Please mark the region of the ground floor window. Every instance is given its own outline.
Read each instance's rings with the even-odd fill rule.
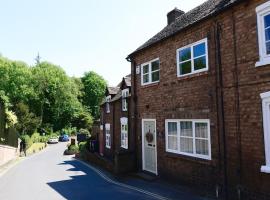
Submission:
[[[166,151],[169,152],[195,157],[206,159],[211,159],[211,152],[210,131],[210,120],[206,119],[196,120],[191,120],[181,119],[173,120],[169,119],[165,121],[166,135]]]
[[[120,119],[121,125],[121,147],[127,149],[128,149],[128,122],[127,118],[122,118]]]
[[[265,165],[261,167],[261,171],[266,173],[270,173],[270,92],[266,92],[261,94],[262,102],[263,121],[264,138],[265,148],[265,157],[266,161]]]
[[[106,136],[105,140],[106,138],[105,144],[106,142],[106,148],[109,148],[110,150],[111,146],[111,141],[110,128],[110,124],[105,124],[105,132]]]

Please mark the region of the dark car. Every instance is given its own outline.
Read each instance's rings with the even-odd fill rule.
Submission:
[[[69,136],[65,134],[63,136],[62,134],[59,138],[60,143],[61,142],[65,142],[69,141]]]

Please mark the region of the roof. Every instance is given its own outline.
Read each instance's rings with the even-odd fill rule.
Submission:
[[[110,95],[116,95],[120,89],[119,87],[107,87],[108,91]]]
[[[110,102],[113,102],[118,100],[122,98],[122,93],[120,90],[111,100]]]
[[[124,78],[126,85],[126,86],[131,87],[131,75],[130,74],[125,77]]]
[[[183,14],[177,18],[176,18],[175,22],[172,23],[168,25],[162,30],[142,45],[127,57],[129,58],[134,54],[161,41],[174,35],[184,29],[192,25],[218,13],[243,0],[209,0],[204,3],[184,14]]]

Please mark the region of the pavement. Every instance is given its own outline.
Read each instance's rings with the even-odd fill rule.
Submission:
[[[163,200],[204,200],[183,189],[175,188],[157,181],[151,182],[138,179],[133,177],[117,178],[108,172],[75,159],[74,156],[64,156],[63,153],[66,148],[66,143],[58,143],[60,144],[51,145],[43,151],[26,158],[18,163],[0,176],[0,200],[82,200],[104,200],[108,199],[113,200],[152,200],[156,199]]]

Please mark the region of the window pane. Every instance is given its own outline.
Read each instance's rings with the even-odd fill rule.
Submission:
[[[168,149],[173,150],[178,150],[177,139],[177,137],[173,136],[168,136]]]
[[[264,18],[265,28],[269,27],[270,25],[270,15],[266,15]]]
[[[144,75],[143,76],[143,83],[148,83],[149,82],[149,78],[148,74]]]
[[[195,137],[204,138],[208,138],[208,124],[206,123],[195,123]]]
[[[270,28],[269,28],[265,30],[265,40],[268,41],[270,40]]]
[[[143,74],[150,72],[149,71],[149,65],[144,65],[143,68]]]
[[[160,70],[159,69],[159,60],[157,60],[151,63],[152,65],[152,71]]]
[[[201,56],[206,54],[205,43],[200,43],[202,44],[199,44],[193,47],[194,53],[194,57],[196,57]]]
[[[152,82],[159,81],[159,71],[155,71],[157,72],[154,72],[150,75],[152,75]]]
[[[180,122],[180,134],[181,136],[185,136],[192,137],[193,136],[192,131],[192,122]]]
[[[267,55],[270,54],[270,41],[268,42],[266,42],[266,53]]]
[[[191,61],[187,61],[189,62],[181,63],[180,66],[180,75],[184,75],[185,74],[191,73]]]
[[[180,140],[180,151],[182,152],[189,153],[193,153],[193,139],[191,138],[185,138],[181,137]]]
[[[191,59],[191,48],[190,47],[188,48],[184,49],[180,51],[179,52],[179,61],[181,62]]]
[[[205,140],[196,139],[196,153],[198,154],[205,155],[209,155],[208,150],[208,142],[209,141]]]
[[[194,70],[198,70],[206,68],[206,57],[204,56],[199,58],[198,58],[194,60]]]
[[[176,136],[177,134],[177,122],[168,122],[168,135],[172,135]]]

